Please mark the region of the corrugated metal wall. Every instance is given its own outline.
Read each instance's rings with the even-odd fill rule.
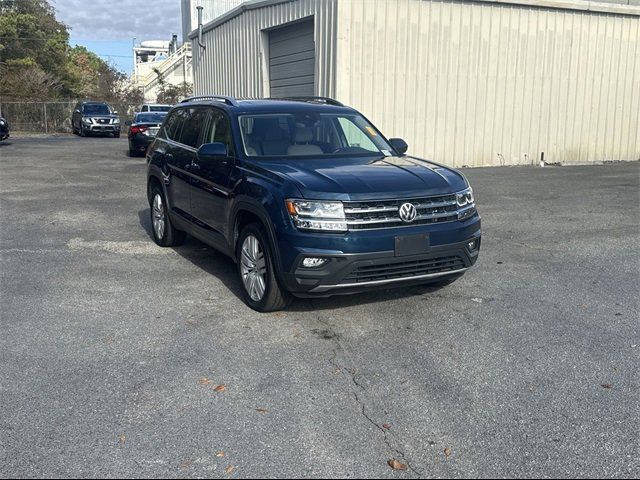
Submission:
[[[216,93],[248,98],[256,98],[268,96],[268,71],[263,57],[268,58],[268,38],[264,30],[312,16],[315,23],[316,73],[316,94],[332,96],[335,91],[335,49],[337,14],[337,0],[296,0],[281,2],[250,9],[206,31],[203,37],[207,49],[203,50],[197,47],[197,39],[193,39],[194,89],[196,94]]]
[[[548,162],[583,162],[640,159],[640,19],[638,15],[623,15],[483,2],[412,0],[340,0],[338,12],[337,76],[336,97],[359,109],[390,136],[401,136],[408,141],[412,153],[454,166],[470,166],[538,163],[541,151]]]

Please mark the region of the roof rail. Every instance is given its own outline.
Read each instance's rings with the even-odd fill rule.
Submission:
[[[344,106],[344,104],[336,100],[329,97],[317,96],[290,96],[292,97],[273,98],[269,98],[269,100],[275,100],[296,101],[314,103],[323,103],[328,105],[339,106]]]
[[[220,101],[232,106],[238,106],[237,102],[235,98],[230,96],[212,95],[205,95],[199,96],[188,97],[180,101],[180,103],[184,103],[188,102],[204,100],[211,100]]]

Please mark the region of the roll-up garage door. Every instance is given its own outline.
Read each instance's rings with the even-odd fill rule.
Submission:
[[[270,97],[303,96],[313,96],[315,92],[314,86],[315,70],[314,20],[309,20],[288,26],[275,29],[269,32],[269,59]]]

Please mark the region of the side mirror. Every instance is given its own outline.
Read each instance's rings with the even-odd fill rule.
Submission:
[[[125,122],[125,126],[130,126],[132,125],[132,121],[128,120]]]
[[[396,151],[400,154],[405,154],[408,149],[408,145],[403,139],[399,138],[391,138],[390,137],[389,142]]]
[[[113,111],[113,113],[114,115],[118,115],[118,111]]]
[[[200,146],[197,152],[197,156],[199,160],[208,161],[213,161],[226,159],[228,156],[228,152],[227,145],[218,141],[213,143],[207,143]]]
[[[75,109],[75,113],[80,113],[80,110],[79,109]]]

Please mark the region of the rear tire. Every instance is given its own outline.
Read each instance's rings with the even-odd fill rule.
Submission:
[[[272,252],[268,239],[261,225],[255,223],[247,226],[243,229],[238,240],[236,251],[237,266],[245,303],[253,309],[259,312],[268,312],[282,310],[287,306],[291,298],[289,293],[281,289],[276,277]]]
[[[175,228],[172,224],[168,211],[166,200],[161,188],[156,185],[152,189],[151,193],[150,212],[151,223],[153,239],[160,246],[165,247],[178,246],[185,242],[186,233]]]

